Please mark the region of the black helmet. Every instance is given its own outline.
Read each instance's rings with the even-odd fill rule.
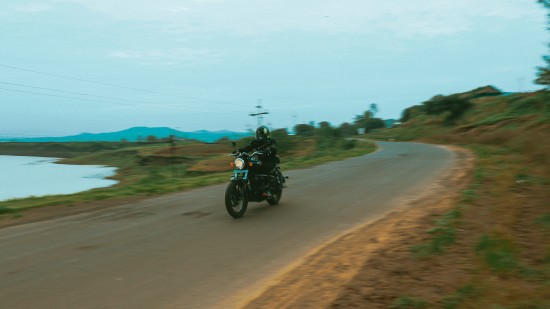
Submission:
[[[262,141],[270,138],[270,133],[269,129],[265,126],[261,125],[263,126],[259,126],[256,130],[256,139]]]

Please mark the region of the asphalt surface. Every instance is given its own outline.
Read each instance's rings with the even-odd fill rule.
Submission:
[[[454,155],[445,149],[423,144],[382,142],[380,150],[372,154],[307,169],[287,172],[290,177],[279,206],[269,206],[265,203],[250,203],[244,218],[234,219],[225,212],[224,201],[225,184],[155,198],[85,214],[0,229],[0,308],[227,308],[238,303],[287,266],[325,242],[354,227],[398,207],[404,199],[412,199],[451,166]]]

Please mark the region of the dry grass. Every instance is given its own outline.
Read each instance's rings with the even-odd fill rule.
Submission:
[[[234,158],[232,157],[228,157],[224,154],[220,154],[212,157],[208,159],[200,161],[193,165],[186,170],[189,172],[217,172],[230,171],[234,169],[230,164]]]

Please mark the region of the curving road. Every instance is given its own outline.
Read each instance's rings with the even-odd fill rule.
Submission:
[[[403,198],[411,198],[430,183],[435,182],[452,163],[454,154],[442,148],[423,144],[380,142],[381,150],[372,154],[307,169],[288,172],[290,179],[279,206],[269,206],[265,203],[251,203],[244,217],[235,221],[226,213],[223,203],[225,184],[149,199],[136,203],[64,218],[0,229],[0,308],[226,308],[237,304],[288,265],[323,243],[355,226],[397,207]]]

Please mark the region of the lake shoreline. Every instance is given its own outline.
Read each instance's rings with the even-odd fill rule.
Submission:
[[[98,188],[103,188],[113,186],[119,182],[108,178],[116,174],[117,168],[98,165],[78,165],[59,163],[63,158],[30,156],[20,156],[0,155],[0,168],[7,177],[0,179],[0,187],[3,189],[0,192],[0,202],[31,197],[40,197],[49,195],[72,194]]]

